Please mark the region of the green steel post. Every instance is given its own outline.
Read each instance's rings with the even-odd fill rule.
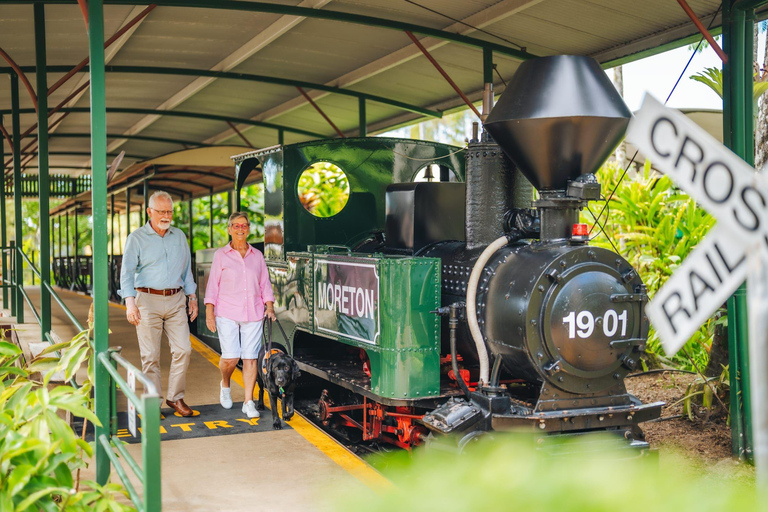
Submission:
[[[131,213],[131,190],[129,186],[126,190],[126,233],[129,234],[131,233],[131,221],[130,217]]]
[[[11,77],[11,90],[13,137],[13,172],[14,194],[15,237],[15,241],[18,246],[23,239],[21,211],[22,205],[21,194],[20,133],[19,98],[18,76],[14,73]],[[17,323],[24,324],[24,301],[22,293],[23,281],[23,264],[22,257],[19,251],[15,250],[13,254],[15,258],[15,279],[16,315]]]
[[[9,260],[10,264],[10,273],[9,280],[13,286],[16,282],[15,273],[15,243],[12,239],[9,243],[10,252],[9,250],[10,258]],[[11,315],[16,318],[17,315],[17,298],[16,289],[14,285],[11,289],[10,297],[11,303]]]
[[[106,233],[107,223],[106,212],[107,208],[106,157],[107,150],[106,123],[105,81],[103,0],[89,0],[88,5],[89,24],[88,31],[89,41],[91,96],[90,100],[91,114],[92,205],[93,225],[93,275],[94,339],[96,356],[108,350],[108,272],[106,255],[107,249],[107,238]],[[101,424],[95,431],[95,439],[109,434],[109,384],[110,376],[102,364],[96,364],[95,384],[94,388],[95,400],[95,412]],[[98,483],[102,485],[108,481],[110,470],[110,462],[103,446],[96,445],[96,478]]]
[[[231,191],[227,191],[227,196],[226,194],[227,202],[228,216],[233,214],[233,195]]]
[[[49,284],[51,274],[49,193],[50,195],[49,172],[48,137],[48,121],[47,70],[45,24],[45,5],[37,2],[34,6],[34,14],[36,65],[36,88],[38,92],[38,128],[37,132],[38,152],[38,182],[39,206],[40,252],[39,269],[41,278],[40,295],[41,299],[40,312],[42,341],[47,340],[46,335],[51,329],[51,297],[50,290],[45,284]]]
[[[745,160],[750,159],[747,150],[750,145],[746,140],[752,132],[751,126],[752,84],[752,65],[745,66],[747,56],[751,60],[751,51],[747,54],[747,39],[752,40],[752,32],[745,33],[745,13],[732,8],[732,0],[726,0],[723,4],[723,34],[724,48],[729,60],[723,66],[724,84],[724,141],[728,147]],[[747,458],[751,456],[751,419],[748,354],[748,332],[746,294],[746,288],[742,285],[728,301],[728,325],[731,404],[732,453],[740,458]],[[745,78],[748,78],[750,93],[746,95]]]
[[[188,216],[189,232],[188,234],[190,251],[193,256],[194,254],[194,246],[193,223],[193,201],[191,198],[188,202]]]
[[[282,130],[278,130],[278,145],[284,145],[284,131],[281,129]]]
[[[367,121],[366,106],[366,102],[365,98],[359,98],[359,137],[367,137]]]
[[[66,237],[66,257],[69,258],[70,256],[71,241],[70,238],[70,224],[69,213],[68,211],[65,213],[66,227],[65,233]]]
[[[489,48],[483,48],[483,73],[484,83],[493,83],[493,51]]]
[[[147,208],[149,207],[149,183],[146,179],[143,184],[143,202],[144,200],[143,209],[143,220],[142,225],[147,223],[149,221],[148,216]]]
[[[77,268],[79,260],[79,231],[78,226],[78,211],[76,207],[73,212],[74,236],[73,240],[74,258],[75,263],[73,267]]]
[[[142,427],[147,434],[143,436],[142,449],[142,466],[144,470],[144,500],[145,510],[149,512],[159,512],[161,508],[161,452],[159,431],[160,427],[160,404],[158,395],[143,395],[142,400],[143,410]]]
[[[236,186],[234,190],[235,211],[242,211],[241,192],[241,187],[237,186]]]
[[[5,174],[3,169],[2,177],[0,180],[0,244],[2,244],[2,275],[4,280],[9,278],[7,259],[8,253],[6,249],[8,247],[7,232],[6,205]],[[3,308],[8,308],[8,288],[3,285],[2,292]],[[4,144],[0,143],[0,161],[5,161]],[[0,115],[0,126],[3,126],[3,119]]]

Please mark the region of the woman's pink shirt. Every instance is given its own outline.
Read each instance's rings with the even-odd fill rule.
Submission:
[[[241,257],[240,253],[228,244],[215,252],[207,285],[204,303],[214,305],[214,314],[235,321],[261,321],[264,317],[264,303],[271,301],[275,301],[267,267],[263,254],[249,245],[245,257]]]

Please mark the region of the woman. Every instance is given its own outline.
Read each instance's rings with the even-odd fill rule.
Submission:
[[[243,359],[243,378],[245,389],[245,399],[241,410],[250,418],[259,418],[259,413],[253,400],[253,393],[257,376],[257,361],[263,333],[263,320],[265,315],[275,321],[274,297],[265,260],[261,252],[253,248],[247,241],[250,225],[247,213],[237,211],[228,219],[228,232],[232,239],[230,243],[216,251],[214,255],[204,300],[206,307],[206,326],[213,332],[218,332],[221,348],[221,356],[219,366],[222,376],[220,387],[220,404],[228,410],[233,406],[230,387],[230,379],[239,359]]]

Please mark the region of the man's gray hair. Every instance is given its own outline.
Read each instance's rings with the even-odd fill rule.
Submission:
[[[163,191],[156,191],[149,197],[148,206],[153,209],[156,205],[156,199],[165,199],[171,202],[173,206],[173,200],[171,196],[167,192]]]

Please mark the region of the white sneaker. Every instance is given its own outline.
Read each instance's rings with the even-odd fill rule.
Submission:
[[[242,412],[248,416],[251,419],[260,417],[260,413],[259,413],[253,400],[251,400],[243,403]]]
[[[220,382],[220,403],[224,409],[232,409],[233,403],[231,396],[231,389],[222,387]]]

